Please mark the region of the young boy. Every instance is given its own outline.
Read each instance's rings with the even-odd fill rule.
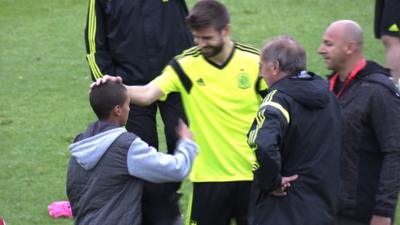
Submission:
[[[90,104],[98,118],[96,122],[90,124],[86,130],[75,138],[74,143],[70,145],[71,157],[68,170],[67,181],[67,193],[73,212],[75,224],[126,224],[137,225],[141,224],[141,207],[142,187],[143,179],[155,183],[168,182],[176,182],[184,179],[190,170],[197,151],[197,145],[192,141],[193,137],[191,132],[182,121],[178,129],[179,141],[174,155],[160,153],[132,133],[128,133],[123,126],[126,124],[129,112],[129,99],[126,88],[122,84],[113,82],[108,82],[102,85],[94,87],[90,94]]]

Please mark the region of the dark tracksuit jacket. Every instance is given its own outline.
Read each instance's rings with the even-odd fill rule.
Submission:
[[[338,215],[362,222],[368,223],[373,215],[389,217],[394,217],[400,186],[400,94],[390,79],[388,71],[376,63],[368,60],[366,65],[346,87],[342,95],[338,97],[344,120],[344,145],[341,175],[341,182],[338,206]]]
[[[188,13],[186,2],[182,0],[88,0],[89,4],[85,32],[86,56],[93,79],[99,79],[105,74],[122,77],[125,85],[145,85],[161,74],[162,70],[172,58],[193,45],[192,36],[186,27],[185,18]],[[156,123],[156,114],[158,109],[165,127],[165,136],[169,153],[173,152],[177,140],[174,128],[177,124],[178,118],[186,119],[179,93],[171,93],[165,101],[158,101],[148,106],[142,107],[132,104],[128,122],[125,128],[139,136],[149,144],[158,147],[158,139]],[[154,214],[152,204],[161,205],[168,204],[172,210],[166,210],[165,215],[170,218],[179,216],[178,205],[173,199],[180,183],[174,183],[160,185],[146,184],[144,194],[145,214]]]
[[[164,154],[149,146],[138,137],[113,123],[98,121],[89,126],[85,132],[77,136],[74,143],[70,145],[71,156],[67,176],[67,195],[72,207],[75,224],[83,225],[102,224],[107,225],[111,224],[116,225],[141,225],[142,217],[142,207],[141,203],[143,180],[157,183],[166,182],[175,182],[183,180],[189,172],[197,150],[196,144],[189,140],[182,140],[178,142],[175,154],[171,155]]]
[[[192,36],[186,28],[185,22],[185,18],[188,12],[186,4],[184,0],[89,0],[87,22],[85,32],[85,39],[87,54],[87,59],[89,64],[93,79],[101,78],[105,74],[122,76],[125,85],[144,85],[160,74],[165,65],[175,56],[193,45]]]
[[[291,76],[282,79],[275,83],[268,89],[269,93],[264,99],[249,133],[249,144],[255,151],[257,162],[254,172],[254,183],[252,192],[250,224],[255,225],[330,225],[334,223],[337,192],[339,185],[339,168],[341,149],[341,118],[338,104],[333,94],[329,92],[326,80],[312,74],[301,73],[301,75]],[[270,192],[281,186],[281,177],[295,175],[296,173],[299,177],[288,190],[288,195],[281,197],[272,196]]]

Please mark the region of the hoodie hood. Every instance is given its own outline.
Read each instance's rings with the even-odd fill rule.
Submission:
[[[329,103],[329,97],[330,93],[328,90],[328,83],[326,80],[311,72],[302,71],[298,74],[293,76],[289,76],[282,79],[273,84],[270,89],[272,90],[277,89],[282,92],[288,95],[294,99],[301,104],[308,108],[316,109],[323,108]]]
[[[370,61],[368,60],[366,65],[365,66],[359,73],[357,76],[359,78],[364,78],[370,75],[375,73],[379,73],[384,75],[388,77],[391,77],[389,69],[385,68],[378,64],[372,61]]]
[[[76,142],[70,145],[69,148],[72,156],[77,160],[78,164],[86,170],[90,170],[96,166],[98,162],[110,146],[121,134],[127,132],[125,128],[120,127],[114,128],[110,128],[116,126],[108,126],[108,130],[98,133],[93,136],[88,137],[82,140]],[[95,128],[102,127],[97,124],[102,122],[96,122],[88,127],[87,131],[80,136],[86,136],[90,133],[96,133]],[[104,125],[110,125],[109,123]]]
[[[400,90],[396,87],[391,79],[390,69],[385,68],[378,64],[372,61],[367,61],[367,63],[365,67],[360,71],[356,78],[365,81],[379,84],[385,87],[391,91],[395,96],[399,98],[400,96]]]

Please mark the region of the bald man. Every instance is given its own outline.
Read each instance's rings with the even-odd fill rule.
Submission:
[[[349,20],[339,20],[329,25],[323,36],[323,40],[317,52],[325,59],[326,67],[333,72],[329,78],[329,89],[335,93],[341,107],[344,123],[344,146],[341,165],[341,179],[338,200],[338,210],[336,224],[341,225],[352,224],[389,225],[395,223],[393,222],[400,186],[400,142],[398,138],[400,133],[400,94],[390,79],[389,71],[373,61],[368,61],[364,58],[362,50],[363,40],[363,33],[361,28],[356,22]]]

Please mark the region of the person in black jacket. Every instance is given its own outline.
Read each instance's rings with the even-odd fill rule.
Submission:
[[[78,135],[70,146],[71,156],[69,164],[67,179],[67,195],[72,207],[75,224],[80,225],[111,225],[142,225],[142,211],[141,207],[142,189],[144,180],[157,183],[166,182],[175,182],[183,180],[189,172],[197,151],[197,146],[192,140],[191,131],[181,122],[178,132],[180,139],[174,155],[161,153],[143,141],[133,133],[129,133],[123,127],[126,123],[129,112],[129,99],[126,88],[121,83],[109,82],[100,86],[93,88],[90,94],[90,103],[99,120],[89,125],[86,131]]]
[[[400,95],[390,78],[389,71],[375,62],[365,60],[362,52],[363,34],[361,27],[355,22],[350,20],[339,20],[329,25],[323,36],[323,41],[318,50],[325,60],[327,68],[334,71],[330,78],[329,89],[335,93],[340,104],[344,122],[344,147],[341,165],[341,178],[338,205],[338,212],[337,225],[356,224],[389,225],[393,222],[400,186]]]
[[[193,45],[192,37],[185,24],[185,18],[188,12],[185,0],[89,0],[85,38],[87,55],[87,59],[93,79],[98,79],[107,74],[115,76],[122,76],[124,85],[144,85],[160,74],[162,70],[172,58]],[[187,122],[179,93],[172,93],[163,101],[158,101],[148,106],[144,107],[132,104],[126,129],[136,134],[153,147],[158,148],[158,139],[156,119],[156,113],[158,108],[164,124],[164,131],[166,138],[168,153],[172,154],[177,140],[175,129],[179,117]],[[146,183],[144,188],[143,209],[145,225],[164,225],[179,224],[180,213],[177,200],[178,196],[176,191],[179,187],[179,183],[160,185]]]
[[[261,53],[260,68],[260,74],[269,86],[268,93],[261,105],[248,135],[248,143],[254,149],[257,160],[257,164],[254,170],[254,180],[252,192],[250,225],[329,225],[334,223],[336,202],[339,179],[339,166],[341,150],[341,117],[338,104],[333,94],[329,92],[326,80],[306,70],[306,55],[304,49],[292,38],[285,36],[279,36],[274,38],[264,46]]]
[[[381,40],[384,45],[386,53],[386,66],[391,69],[391,73],[393,77],[393,80],[396,86],[400,89],[400,24],[400,0],[376,0],[375,3],[374,33],[376,38]]]

